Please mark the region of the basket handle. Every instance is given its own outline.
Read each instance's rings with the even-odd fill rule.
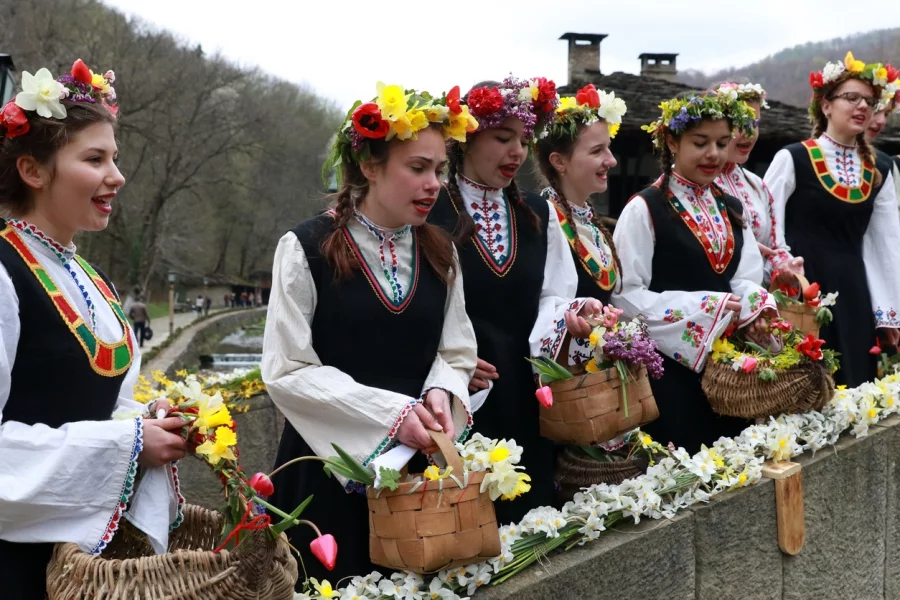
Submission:
[[[810,286],[809,282],[804,275],[797,273],[792,273],[798,283],[800,287],[801,296]],[[769,291],[774,291],[778,289],[778,287],[775,283],[775,278],[773,275]]]
[[[462,458],[456,450],[454,445],[448,436],[443,432],[428,430],[428,433],[439,448],[446,461],[448,466],[452,468],[455,474],[460,475],[464,470]]]

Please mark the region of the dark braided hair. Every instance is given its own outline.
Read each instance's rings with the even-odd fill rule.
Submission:
[[[457,180],[457,175],[462,173],[465,151],[459,142],[451,139],[448,144],[448,174],[447,191],[458,213],[457,222],[453,232],[454,241],[458,244],[464,244],[470,240],[475,231],[475,225],[474,221],[465,208]],[[523,211],[530,224],[536,231],[540,232],[541,228],[540,218],[526,202],[514,178],[505,189],[510,205],[516,205]],[[472,89],[483,87],[495,87],[501,85],[496,81],[483,81],[474,85]],[[483,132],[480,128],[477,132],[468,136],[467,143],[471,143]],[[468,91],[464,99],[468,100]]]
[[[332,230],[323,240],[321,244],[322,255],[335,272],[335,280],[342,281],[351,277],[354,270],[359,268],[359,264],[347,244],[342,230],[354,216],[354,211],[360,199],[364,198],[369,189],[369,184],[360,167],[354,160],[344,160],[342,164],[342,180],[340,190],[331,196],[331,208],[334,214]],[[453,245],[447,234],[437,226],[427,223],[414,227],[419,245],[427,261],[441,281],[446,285],[451,285],[456,275],[456,264],[453,258]],[[392,143],[403,143],[399,141],[370,140],[371,159],[376,164],[383,164],[387,162]]]
[[[555,152],[571,158],[577,138],[585,128],[583,124],[578,127],[576,137],[572,137],[568,133],[558,136],[550,134],[536,142],[536,155],[539,173],[545,182],[552,187],[561,201],[560,206],[569,222],[574,224],[571,206],[563,192],[559,174],[550,161],[550,155]],[[618,281],[621,290],[622,272],[622,266],[611,233],[601,221],[589,200],[588,204],[592,209],[592,224],[600,231],[611,251],[616,270],[619,276]],[[576,247],[584,246],[576,234],[575,241]]]

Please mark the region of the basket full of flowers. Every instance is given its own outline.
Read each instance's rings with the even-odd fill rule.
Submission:
[[[811,334],[815,338],[819,337],[820,327],[830,324],[834,320],[830,307],[835,305],[838,293],[829,293],[823,296],[818,283],[810,283],[803,275],[795,274],[798,288],[783,284],[775,285],[773,276],[773,285],[772,294],[778,306],[779,314],[805,336]]]
[[[593,446],[613,439],[635,428],[655,420],[659,414],[649,383],[650,376],[656,379],[662,376],[662,359],[644,321],[639,317],[623,323],[618,320],[621,310],[606,305],[603,309],[602,319],[590,322],[595,326],[588,340],[591,357],[583,364],[568,370],[547,356],[529,360],[536,368],[541,382],[549,382],[535,392],[540,403],[540,425],[541,435],[555,441],[583,446]]]
[[[839,366],[836,352],[823,347],[824,341],[811,334],[805,334],[786,320],[776,319],[770,323],[769,342],[766,348],[753,341],[744,332],[715,340],[702,379],[702,388],[713,410],[719,414],[750,419],[822,408],[833,396],[835,387],[832,376]]]

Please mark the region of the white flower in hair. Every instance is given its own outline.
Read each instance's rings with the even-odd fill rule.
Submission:
[[[836,80],[846,69],[845,65],[841,62],[828,62],[822,72],[823,82],[827,84]]]
[[[618,124],[622,122],[622,117],[627,111],[626,103],[620,98],[616,98],[614,92],[598,91],[600,99],[600,105],[598,109],[598,116],[604,119],[611,124]]]
[[[42,68],[33,75],[27,71],[22,73],[22,91],[16,96],[15,104],[24,110],[35,111],[40,117],[62,119],[67,116],[67,111],[60,101],[61,96],[64,86],[53,78],[48,69]]]

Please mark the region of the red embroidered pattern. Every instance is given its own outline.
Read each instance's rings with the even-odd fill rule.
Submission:
[[[691,190],[698,190],[700,194],[687,193],[692,213],[669,187],[668,199],[687,225],[703,248],[714,271],[720,274],[724,272],[732,260],[734,253],[734,237],[730,220],[727,215],[725,204],[716,188],[701,190],[689,182],[681,183]],[[706,205],[709,201],[702,197],[703,192],[712,193],[714,204]],[[723,247],[719,241],[723,234],[726,239]],[[679,177],[679,182],[686,182]]]

